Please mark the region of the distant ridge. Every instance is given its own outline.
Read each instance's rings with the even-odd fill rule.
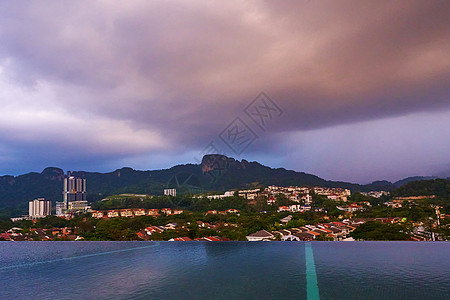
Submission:
[[[201,164],[195,164],[177,165],[169,169],[145,171],[141,171],[126,167],[107,173],[76,171],[72,172],[73,175],[82,177],[87,179],[87,186],[88,200],[93,202],[99,200],[108,195],[123,193],[152,194],[156,195],[161,194],[166,187],[176,187],[180,192],[221,191],[240,188],[251,188],[269,185],[295,185],[333,187],[347,188],[353,191],[391,190],[411,181],[423,179],[430,179],[430,177],[411,177],[392,183],[388,181],[378,181],[365,185],[336,181],[328,181],[312,174],[279,168],[271,168],[257,162],[239,161],[223,155],[213,154],[203,156]],[[62,197],[62,183],[64,176],[64,171],[59,168],[49,167],[38,173],[33,172],[18,176],[0,176],[0,209],[19,210],[26,213],[28,201],[38,197],[44,197],[54,201],[60,201]]]

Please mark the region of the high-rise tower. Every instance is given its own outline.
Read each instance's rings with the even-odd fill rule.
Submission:
[[[63,194],[63,198],[64,208],[67,209],[69,202],[80,201],[86,201],[86,179],[79,178],[72,176],[69,170],[64,179]]]

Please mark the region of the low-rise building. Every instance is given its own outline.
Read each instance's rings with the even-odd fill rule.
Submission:
[[[293,235],[299,239],[297,240],[304,241],[310,241],[315,239],[315,235],[307,232],[297,232],[293,234]]]
[[[285,217],[280,220],[280,221],[282,224],[286,224],[290,221],[292,220],[292,215],[289,215]]]
[[[274,240],[275,238],[275,236],[269,232],[265,230],[261,230],[261,231],[256,232],[247,236],[246,237],[248,241],[265,241]]]
[[[154,233],[160,233],[164,231],[166,229],[162,226],[150,226],[144,229],[145,231],[148,235],[152,235]]]
[[[169,223],[164,226],[165,228],[165,229],[169,230],[173,230],[176,229],[177,225],[177,223]]]
[[[123,209],[121,210],[120,211],[120,216],[123,217],[133,217],[133,213],[132,209]]]
[[[386,202],[383,204],[389,207],[396,208],[402,208],[402,204],[398,202],[388,201],[389,202]]]
[[[146,210],[144,209],[134,209],[133,212],[135,216],[145,216],[146,214]]]
[[[148,215],[151,216],[159,216],[159,210],[157,209],[149,209],[148,211]]]
[[[351,213],[356,211],[363,210],[364,208],[363,206],[356,203],[353,203],[347,206],[341,207],[336,207],[340,210],[345,211]]]
[[[103,211],[92,211],[92,215],[91,213],[92,218],[103,218],[104,214]]]
[[[107,214],[108,218],[120,217],[119,216],[119,210],[109,210]]]
[[[161,211],[161,213],[168,215],[171,215],[172,213],[172,212],[171,208],[162,208]]]
[[[193,240],[188,237],[179,237],[177,238],[172,238],[168,240],[170,241],[191,241]]]
[[[281,212],[291,211],[289,210],[291,209],[287,206],[279,206],[278,210],[276,211]]]
[[[277,201],[275,197],[271,196],[269,196],[267,202],[268,205],[272,205],[276,203],[276,201]]]
[[[89,210],[90,208],[87,201],[83,200],[78,200],[80,201],[72,201],[68,203],[68,210],[72,212],[85,212]]]

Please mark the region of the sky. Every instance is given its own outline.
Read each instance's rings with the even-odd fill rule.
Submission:
[[[360,1],[119,1],[90,0],[86,1],[0,1],[0,174],[20,174],[53,166],[65,169],[107,172],[126,166],[142,170],[167,168],[177,164],[198,163],[203,154],[216,152],[266,165],[311,173],[327,179],[365,183],[382,179],[393,181],[409,176],[424,175],[450,176],[450,1]]]

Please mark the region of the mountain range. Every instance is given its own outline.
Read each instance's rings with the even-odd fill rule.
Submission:
[[[177,193],[196,193],[212,191],[221,192],[232,189],[253,188],[271,185],[290,186],[288,185],[334,187],[347,188],[352,191],[391,190],[411,181],[435,178],[433,177],[409,177],[393,183],[388,181],[376,181],[370,184],[364,185],[346,182],[326,180],[314,175],[281,168],[271,168],[257,162],[239,161],[223,155],[211,154],[203,157],[201,164],[193,164],[177,165],[168,169],[159,170],[141,171],[130,168],[123,168],[107,173],[75,171],[71,174],[75,176],[85,178],[87,182],[87,199],[92,202],[97,201],[109,195],[127,193],[161,195],[165,188],[177,188]],[[49,167],[38,173],[33,172],[18,176],[0,176],[0,210],[15,210],[26,214],[27,208],[27,202],[38,197],[43,197],[54,201],[62,201],[62,184],[64,177],[64,172],[61,168]]]

